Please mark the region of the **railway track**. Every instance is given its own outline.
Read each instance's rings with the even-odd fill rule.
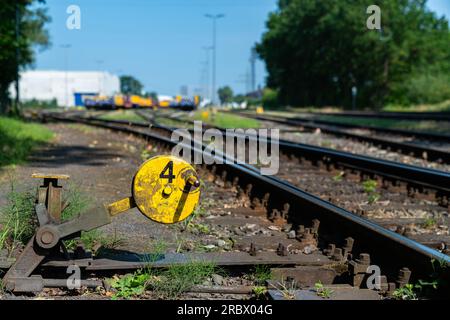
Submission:
[[[381,225],[433,248],[441,250],[446,248],[449,242],[448,229],[449,223],[444,207],[448,206],[448,200],[443,200],[434,193],[434,199],[440,201],[441,207],[437,203],[419,199],[433,199],[433,196],[423,194],[419,196],[410,186],[393,181],[395,186],[387,184],[381,179],[375,184],[385,186],[377,191],[368,191],[363,186],[366,181],[372,182],[374,177],[363,170],[371,167],[373,158],[368,158],[368,162],[356,167],[350,163],[351,167],[337,169],[332,165],[323,163],[321,159],[313,158],[300,159],[296,157],[297,153],[307,154],[308,150],[293,152],[282,143],[279,148],[285,155],[282,159],[283,164],[277,176],[320,197],[361,216],[380,221]],[[405,166],[404,177],[413,177],[413,173],[407,171],[419,169],[417,167]],[[393,179],[386,168],[381,168],[379,173]],[[443,174],[439,171],[431,170],[430,182],[435,180],[434,173]],[[154,125],[153,127],[168,133],[172,130]],[[399,164],[387,161],[387,166]],[[324,149],[326,157],[329,149]],[[120,120],[115,123],[125,123]],[[140,126],[146,126],[143,124],[134,124]],[[333,158],[328,161],[333,163]],[[396,172],[394,167],[391,172]],[[146,114],[140,114],[145,118]],[[189,122],[183,121],[183,125]],[[344,153],[345,157],[350,154]]]
[[[384,276],[380,278],[382,283],[383,291],[392,292],[395,287],[401,286],[409,272],[406,268],[412,271],[410,282],[416,282],[420,279],[427,279],[433,272],[432,261],[441,261],[444,266],[450,261],[448,256],[381,227],[374,223],[310,194],[287,182],[277,178],[260,175],[254,167],[229,163],[217,165],[204,165],[202,170],[208,170],[215,181],[220,183],[224,188],[235,188],[239,197],[247,199],[249,206],[254,210],[262,210],[272,222],[291,226],[292,230],[296,230],[296,238],[304,250],[309,245],[314,244],[323,256],[333,261],[332,265],[343,267],[345,271],[335,275],[330,283],[338,283],[360,289],[365,287],[363,280],[368,278],[367,266],[374,264],[380,267]],[[102,120],[49,114],[45,117],[60,121],[78,122],[97,126],[138,136],[154,143],[161,148],[172,148],[176,143],[167,138],[168,128],[161,127],[148,129],[148,125],[138,125],[127,122],[116,121],[112,122]],[[291,252],[282,246],[277,250],[280,255],[300,254]],[[191,145],[190,150],[194,153],[202,152],[200,145]],[[217,154],[210,157],[223,159],[223,155]],[[442,280],[448,277],[448,271],[444,271]],[[311,273],[317,277],[318,272],[315,268]]]
[[[326,115],[327,116],[357,117],[368,118],[394,119],[403,120],[422,120],[445,121],[450,121],[450,112],[382,112],[360,111],[356,111],[354,112],[348,111],[346,112],[316,112],[308,113],[313,115],[320,116]]]
[[[259,120],[273,122],[294,127],[300,127],[312,130],[320,129],[324,133],[330,134],[334,136],[346,138],[356,141],[364,142],[389,151],[393,151],[410,156],[435,162],[449,164],[450,162],[450,153],[447,148],[440,149],[439,147],[429,147],[437,142],[431,143],[429,141],[438,141],[447,145],[450,141],[450,135],[416,132],[404,130],[390,129],[343,124],[324,120],[312,120],[296,118],[289,118],[274,116],[270,116],[254,115],[246,113],[239,113],[241,116],[253,118]],[[417,139],[422,139],[424,143],[403,142],[390,138],[377,136],[376,134],[393,135]],[[351,132],[345,129],[363,129],[369,131],[369,134],[361,134]],[[337,127],[343,127],[343,130]],[[371,132],[376,135],[370,135]]]

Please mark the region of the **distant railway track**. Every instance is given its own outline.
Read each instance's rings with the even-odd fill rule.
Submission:
[[[268,215],[273,217],[281,213],[281,218],[295,225],[310,225],[314,219],[320,220],[319,245],[322,250],[331,249],[338,262],[340,256],[345,250],[345,245],[336,251],[338,247],[346,243],[345,239],[351,238],[355,241],[352,248],[353,258],[363,253],[369,253],[371,262],[380,266],[383,274],[387,276],[388,282],[395,281],[400,269],[407,266],[412,272],[412,281],[425,277],[432,272],[431,259],[440,260],[445,264],[450,262],[450,257],[381,227],[380,226],[308,193],[282,180],[273,177],[263,176],[251,166],[228,163],[204,166],[205,169],[210,170],[215,176],[224,181],[224,185],[235,185],[254,203],[258,203],[266,210]],[[73,117],[67,118],[60,115],[48,115],[47,117],[57,120],[84,123],[139,136],[161,146],[172,147],[176,144],[166,134],[172,130],[166,127],[153,127],[149,130],[143,130],[144,126],[148,128],[148,125],[132,123],[125,121],[111,121],[89,118]],[[191,152],[201,152],[199,146],[191,146]],[[352,265],[362,263],[361,259],[348,262]],[[357,273],[350,273],[350,279],[356,280]],[[213,157],[221,157],[220,154]]]
[[[346,111],[344,112],[316,112],[308,113],[317,116],[338,116],[349,117],[372,118],[386,119],[407,120],[422,120],[445,121],[450,121],[450,112],[382,112],[360,111]]]
[[[401,153],[407,155],[438,162],[450,164],[450,152],[417,144],[405,142],[400,142],[368,135],[351,133],[341,129],[337,129],[336,127],[354,128],[365,129],[376,132],[380,132],[429,140],[436,140],[450,143],[450,135],[443,135],[431,133],[427,133],[412,131],[369,127],[354,125],[349,125],[328,121],[310,120],[295,118],[289,118],[273,116],[257,115],[253,115],[246,113],[239,113],[239,115],[265,121],[269,121],[295,127],[300,127],[313,130],[318,128],[324,133],[357,141],[369,143],[380,148]]]

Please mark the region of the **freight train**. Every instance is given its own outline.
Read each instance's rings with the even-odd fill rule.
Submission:
[[[84,106],[88,109],[118,109],[123,108],[127,109],[136,108],[174,108],[188,110],[193,110],[197,108],[200,103],[200,96],[194,96],[194,98],[189,98],[178,96],[174,98],[169,97],[165,98],[156,99],[149,97],[144,97],[137,95],[115,95],[111,97],[105,96],[90,96],[83,99]]]

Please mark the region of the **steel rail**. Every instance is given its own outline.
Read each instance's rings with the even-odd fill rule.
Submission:
[[[300,158],[305,158],[316,162],[320,161],[325,165],[335,165],[365,173],[369,175],[382,177],[393,182],[400,181],[408,184],[411,188],[415,188],[419,191],[430,190],[434,190],[438,198],[445,197],[450,198],[450,173],[438,170],[409,165],[387,160],[349,153],[332,149],[294,142],[280,139],[279,143],[280,151],[283,153],[294,155]],[[107,120],[89,117],[90,120],[113,123],[122,125],[126,124],[141,127],[149,127],[148,124],[136,122],[120,120]],[[152,128],[165,131],[170,135],[174,129],[165,126],[151,124]],[[244,137],[250,141],[257,142],[266,140],[254,136],[248,135]],[[441,199],[442,205],[447,206],[449,205],[445,199]],[[226,129],[216,128],[220,130],[226,134]],[[234,134],[235,137],[242,137],[242,135]]]
[[[254,117],[259,117],[263,120],[274,121],[276,119],[285,123],[286,119],[298,126],[301,126],[315,128],[321,128],[320,124],[321,125],[326,125],[336,127],[340,127],[352,129],[363,129],[371,131],[377,133],[384,133],[404,136],[413,137],[419,139],[435,141],[441,141],[449,143],[450,141],[450,135],[448,134],[435,133],[419,131],[415,131],[399,129],[394,129],[371,126],[358,125],[354,124],[347,124],[339,122],[328,120],[319,120],[300,118],[296,117],[290,118],[279,116],[266,116],[254,115],[246,113],[238,112],[233,112],[242,116],[256,118]]]
[[[427,160],[450,164],[450,152],[434,148],[427,147],[411,143],[399,142],[389,140],[365,135],[352,133],[334,128],[324,125],[305,123],[302,121],[293,120],[279,117],[254,115],[240,114],[240,115],[264,121],[270,121],[286,125],[311,129],[320,129],[323,133],[327,133],[336,136],[338,136],[362,142],[366,142],[383,149],[395,151],[407,155],[412,155],[418,158],[422,159],[426,158]]]
[[[422,120],[445,121],[450,121],[450,112],[384,112],[362,111],[346,111],[342,112],[315,112],[307,113],[312,115],[321,116],[336,116],[351,117],[374,118],[390,119],[413,120]]]
[[[252,166],[224,162],[226,163],[213,165],[221,171],[227,171],[227,179],[239,176],[239,184],[245,186],[250,184],[254,186],[248,196],[253,197],[261,197],[269,192],[268,208],[274,208],[283,203],[290,203],[288,220],[294,223],[299,223],[313,219],[319,219],[321,223],[319,236],[322,242],[342,240],[347,237],[355,238],[354,252],[368,252],[371,257],[371,263],[380,266],[382,273],[393,279],[400,268],[407,267],[412,271],[412,280],[427,278],[434,270],[432,261],[436,260],[448,265],[450,261],[450,257],[437,251],[384,228],[370,221],[355,215],[350,212],[306,192],[286,182],[274,177],[260,175]],[[136,129],[131,126],[113,124],[103,121],[98,121],[90,119],[74,118],[66,118],[59,116],[47,115],[56,120],[78,122],[97,126],[138,136],[164,144],[170,148],[178,144],[166,137]],[[203,153],[202,149],[192,145],[186,146],[193,153]],[[212,160],[222,160],[223,155],[206,155]],[[443,272],[450,272],[448,268]]]

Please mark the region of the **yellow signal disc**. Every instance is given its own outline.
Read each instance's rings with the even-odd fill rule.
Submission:
[[[183,220],[192,214],[199,201],[200,195],[200,186],[199,179],[195,170],[190,164],[179,158],[172,156],[166,156],[162,155],[150,159],[140,166],[133,180],[132,191],[134,201],[139,210],[146,216],[152,220],[160,223],[169,224],[175,223]]]

